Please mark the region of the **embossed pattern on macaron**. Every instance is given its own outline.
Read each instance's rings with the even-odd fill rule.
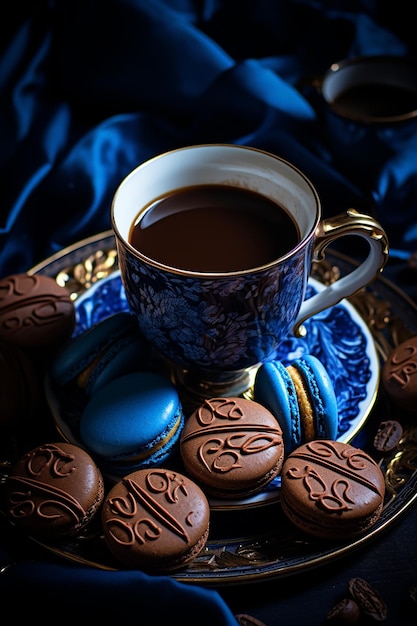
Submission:
[[[282,471],[281,502],[284,511],[290,519],[304,530],[323,537],[345,537],[361,532],[377,521],[382,508],[385,491],[384,476],[375,461],[364,451],[351,445],[329,440],[316,440],[303,445],[293,451],[284,463]]]
[[[203,492],[192,480],[178,472],[162,468],[147,470],[140,470],[124,477],[111,489],[105,501],[102,512],[102,521],[105,540],[112,554],[127,566],[140,567],[154,571],[170,571],[182,566],[198,555],[207,540],[210,514],[208,502]]]
[[[56,283],[54,278],[44,275],[32,275],[23,273],[5,277],[0,280],[0,337],[22,347],[31,347],[49,346],[60,339],[67,338],[75,328],[75,307],[68,290]]]
[[[71,444],[63,443],[59,444],[43,444],[26,453],[14,466],[6,482],[7,513],[14,522],[32,532],[54,536],[72,534],[81,530],[98,510],[104,496],[104,487],[101,474],[88,454],[83,450]]]
[[[213,494],[222,497],[222,493],[234,494],[259,489],[280,472],[283,459],[283,447],[282,430],[275,418],[266,408],[255,402],[239,398],[213,398],[205,401],[187,420],[181,436],[180,447],[183,462],[189,473],[210,489]]]
[[[412,412],[417,412],[417,336],[413,336],[400,344],[393,350],[386,360],[383,367],[381,377],[382,383],[387,393],[393,402],[399,406]]]

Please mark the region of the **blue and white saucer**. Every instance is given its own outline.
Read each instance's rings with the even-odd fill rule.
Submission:
[[[380,377],[380,362],[372,336],[366,324],[353,306],[345,299],[340,303],[316,315],[305,322],[306,334],[303,338],[290,337],[282,342],[279,358],[286,365],[306,352],[318,357],[326,368],[332,380],[336,394],[339,412],[339,427],[338,440],[348,443],[361,429],[371,410],[376,398]],[[119,271],[115,271],[89,288],[75,301],[76,313],[76,324],[73,337],[84,332],[90,327],[116,312],[129,310]],[[236,501],[210,500],[211,507],[217,510],[265,505],[275,501],[279,498],[280,477],[278,477],[262,492],[256,496]],[[56,425],[64,437],[77,443],[71,431],[65,409],[49,387],[46,393]],[[315,279],[310,278],[306,298],[311,297],[314,293],[323,289],[323,285]]]

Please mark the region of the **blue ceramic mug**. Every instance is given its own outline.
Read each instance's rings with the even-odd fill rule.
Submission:
[[[352,210],[329,219],[322,219],[320,200],[314,187],[304,174],[291,164],[272,154],[246,146],[211,144],[185,147],[162,154],[138,166],[121,183],[114,196],[111,211],[112,225],[115,235],[122,281],[130,308],[137,316],[141,330],[157,351],[171,363],[179,381],[194,395],[203,397],[232,396],[242,392],[259,364],[277,356],[279,343],[291,333],[300,334],[307,318],[333,305],[373,281],[385,265],[388,253],[388,242],[384,230],[373,218]],[[284,209],[298,231],[298,241],[279,256],[253,267],[213,270],[178,267],[152,257],[152,250],[145,253],[131,244],[132,226],[149,221],[156,200],[202,184],[203,191],[209,185],[232,187],[257,194],[259,205],[270,200],[278,212]],[[304,299],[313,261],[323,258],[325,249],[333,240],[346,235],[358,235],[369,243],[369,254],[358,267],[309,299]],[[220,251],[220,237],[207,237],[204,231],[197,236],[201,252],[207,247],[214,256]],[[187,245],[193,235],[172,229],[173,248]],[[229,238],[237,250],[240,215],[236,219],[236,233]],[[185,213],[186,229],[190,213]],[[206,215],[215,218],[207,208]],[[277,229],[272,238],[279,236]]]

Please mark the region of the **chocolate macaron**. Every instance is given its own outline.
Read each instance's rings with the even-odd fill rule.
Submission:
[[[415,413],[417,412],[417,336],[413,336],[400,344],[390,353],[385,362],[381,374],[381,378],[382,384],[388,396],[394,404],[408,411]]]
[[[188,474],[201,484],[207,493],[217,498],[229,499],[249,497],[259,492],[277,476],[281,470],[284,457],[284,447],[281,427],[268,409],[256,402],[238,397],[216,398],[207,400],[196,410],[187,419],[180,438],[180,451],[182,460]]]
[[[197,557],[203,549],[208,539],[210,519],[210,508],[204,492],[188,477],[178,472],[161,468],[139,470],[126,476],[113,486],[105,498],[101,515],[104,539],[110,551],[117,561],[127,567],[141,569],[154,573],[161,573],[175,571],[185,566]]]
[[[385,481],[383,473],[376,462],[364,451],[349,444],[328,440],[315,440],[300,446],[290,453],[283,465],[281,476],[281,491],[280,495],[282,510],[291,521],[303,531],[324,539],[335,540],[349,539],[364,532],[377,522],[382,512],[385,492]]]
[[[13,466],[5,482],[5,509],[10,520],[18,527],[32,535],[48,537],[50,539],[78,534],[98,513],[104,497],[104,481],[100,471],[88,453],[80,447],[64,442],[39,445],[22,456]]]
[[[61,286],[51,277],[39,274],[20,273],[8,276],[0,279],[0,339],[4,340],[26,349],[44,349],[48,347],[54,347],[61,341],[69,337],[75,326],[75,307],[70,293],[65,287]]]

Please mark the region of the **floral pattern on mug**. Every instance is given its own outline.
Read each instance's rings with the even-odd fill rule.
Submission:
[[[137,315],[141,331],[161,354],[185,368],[206,372],[221,378],[222,373],[242,370],[274,356],[281,340],[290,330],[304,297],[305,285],[306,250],[271,268],[246,273],[236,276],[232,274],[214,277],[185,275],[157,268],[119,247],[119,261],[127,299],[131,308]]]

